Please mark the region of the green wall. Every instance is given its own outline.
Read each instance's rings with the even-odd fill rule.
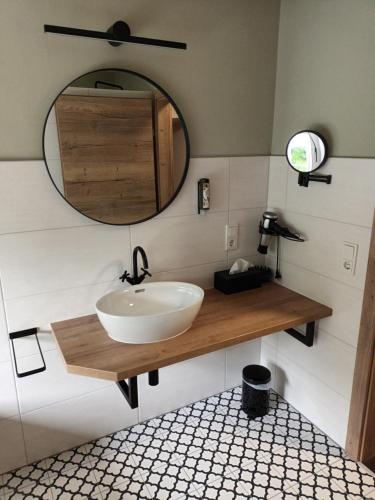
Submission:
[[[274,124],[272,148],[272,154],[284,154],[288,138],[296,131],[307,128],[314,128],[323,132],[329,141],[331,156],[375,157],[375,0],[281,0]]]
[[[0,33],[1,40],[0,63],[1,70],[0,91],[0,159],[38,159],[42,157],[42,128],[50,104],[62,87],[81,74],[102,67],[117,67],[128,68],[144,74],[162,85],[178,104],[186,120],[190,135],[193,156],[248,155],[269,154],[271,144],[273,113],[279,7],[279,0],[122,0],[1,0]],[[104,30],[120,18],[126,20],[136,35],[184,41],[188,44],[188,51],[132,45],[115,48],[100,41],[43,34],[43,23],[99,30]]]
[[[189,129],[193,156],[284,154],[286,142],[295,131],[306,128],[316,128],[328,137],[332,156],[375,157],[375,0],[282,0],[279,26],[279,0],[129,0],[2,0],[0,21],[1,51],[0,110],[0,159],[38,159],[42,157],[41,137],[44,120],[50,104],[61,88],[82,73],[102,67],[123,67],[143,73],[162,85],[176,101],[183,113]],[[132,45],[114,48],[100,41],[45,35],[42,24],[46,23],[102,30],[120,18],[127,20],[135,34],[187,41],[189,50],[184,51]]]

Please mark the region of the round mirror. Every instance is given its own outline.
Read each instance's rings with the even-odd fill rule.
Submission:
[[[158,85],[148,78],[129,70],[107,69],[88,73],[71,82],[58,96],[53,103],[46,118],[43,137],[44,158],[50,178],[58,191],[71,206],[86,216],[99,222],[119,225],[139,223],[155,216],[167,207],[177,195],[182,186],[187,173],[189,158],[189,138],[183,117],[171,97]]]
[[[299,132],[292,136],[287,145],[286,154],[287,160],[291,167],[297,171],[303,173],[309,173],[314,171],[321,167],[326,162],[328,154],[327,149],[327,144],[324,138],[317,132],[307,130]]]

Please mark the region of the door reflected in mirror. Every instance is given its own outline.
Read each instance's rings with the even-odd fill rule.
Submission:
[[[146,220],[158,214],[172,202],[181,188],[187,172],[189,159],[189,139],[183,118],[175,103],[161,87],[142,75],[126,70],[110,70],[97,71],[86,74],[69,84],[55,100],[46,119],[43,142],[45,162],[50,176],[56,188],[69,204],[86,216],[97,221],[110,224],[132,224]]]
[[[288,142],[286,154],[288,162],[292,168],[301,173],[309,173],[314,171],[321,167],[325,162],[327,158],[327,145],[325,139],[319,134],[316,132],[307,130],[296,133]]]

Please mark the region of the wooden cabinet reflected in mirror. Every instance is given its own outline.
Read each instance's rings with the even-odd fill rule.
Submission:
[[[164,207],[173,195],[177,188],[183,173],[183,166],[180,160],[184,155],[185,139],[179,118],[175,110],[166,97],[161,95],[156,98],[155,109],[156,148],[157,154],[157,169],[159,192],[159,201],[160,207]]]
[[[59,95],[53,104],[46,121],[44,137],[44,151],[46,164],[53,183],[65,200],[83,214],[95,220],[110,224],[131,224],[151,218],[168,206],[175,197],[182,185],[187,172],[189,156],[189,145],[186,127],[179,111],[171,99],[160,87],[137,74],[123,70],[102,70],[84,76],[71,84]]]

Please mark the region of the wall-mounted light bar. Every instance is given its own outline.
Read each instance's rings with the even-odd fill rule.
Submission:
[[[96,31],[52,25],[44,24],[44,32],[48,33],[88,38],[103,40],[108,42],[113,46],[119,46],[124,43],[131,43],[147,45],[181,49],[187,50],[187,43],[141,37],[133,36],[132,37],[129,25],[123,21],[117,21],[105,32]]]

